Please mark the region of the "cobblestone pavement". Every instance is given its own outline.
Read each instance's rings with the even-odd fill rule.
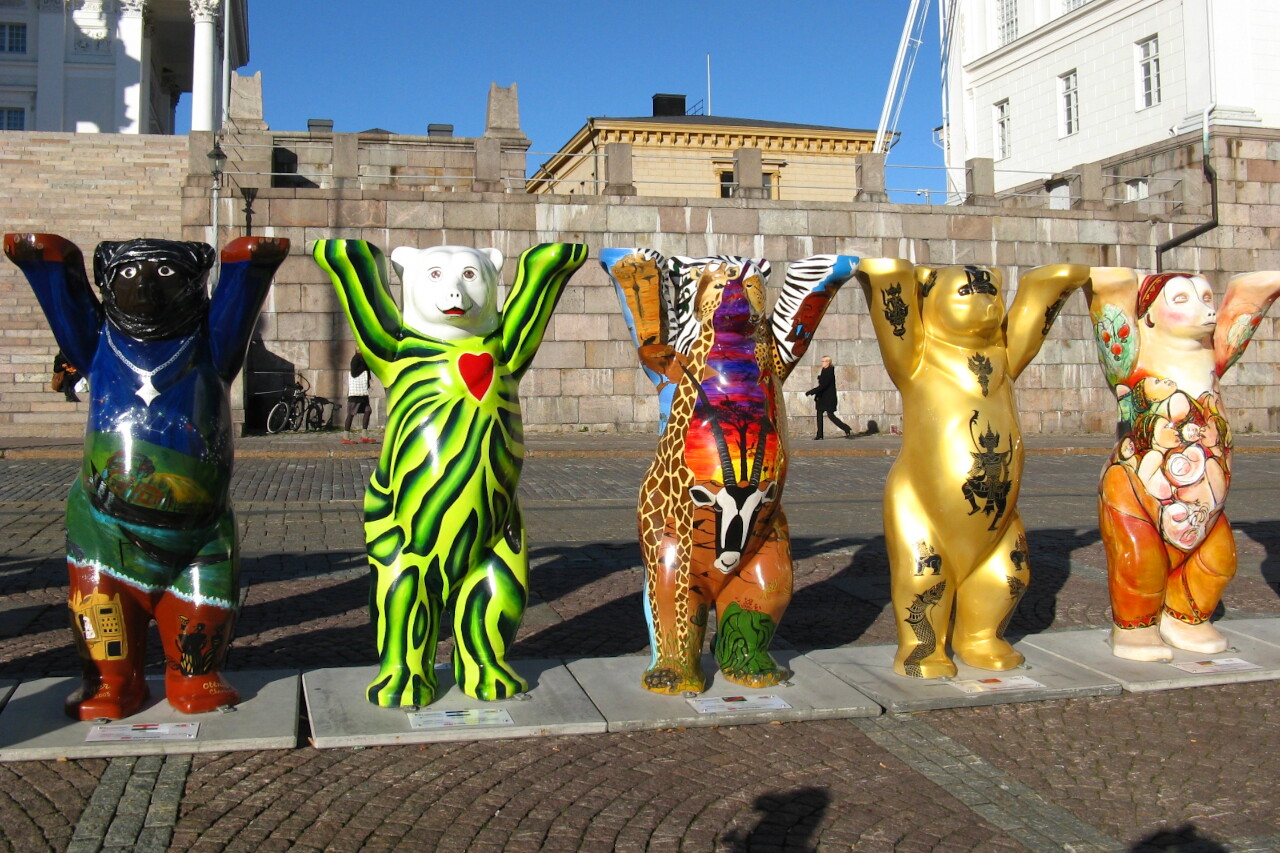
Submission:
[[[1260,851],[1280,848],[1280,682],[932,712],[906,717],[364,749],[311,749],[172,757],[0,764],[0,850],[285,850],[886,851],[975,850]],[[373,660],[359,507],[370,455],[255,457],[242,453],[234,483],[247,593],[231,667],[253,669],[365,664]],[[647,459],[617,441],[614,453],[537,455],[526,462],[522,493],[531,540],[532,598],[514,653],[522,657],[625,655],[646,650],[633,499]],[[838,454],[847,444],[795,459],[785,495],[796,555],[796,592],[775,644],[800,650],[893,641],[880,504],[889,456]],[[61,504],[78,464],[65,453],[52,459],[0,459],[0,672],[9,677],[71,673],[75,658],[66,624]],[[1070,455],[1029,454],[1020,507],[1029,532],[1034,579],[1010,628],[1013,635],[1108,625],[1105,560],[1097,532],[1094,490],[1103,455],[1096,451]],[[1280,615],[1280,453],[1241,453],[1229,505],[1240,555],[1239,575],[1228,589],[1221,617]]]

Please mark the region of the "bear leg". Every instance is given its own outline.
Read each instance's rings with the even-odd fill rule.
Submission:
[[[72,631],[83,662],[83,683],[65,700],[65,712],[75,720],[124,719],[140,710],[150,696],[144,675],[146,631],[150,618],[150,598],[145,592],[86,565],[81,565],[68,558],[70,586],[69,607]]]
[[[239,692],[221,674],[233,635],[236,612],[232,609],[206,603],[195,603],[171,592],[162,595],[156,606],[156,620],[166,660],[165,685],[166,699],[175,710],[188,714],[203,713],[240,702]]]
[[[404,569],[371,563],[374,587],[371,591],[371,615],[375,628],[380,661],[378,673],[366,689],[369,702],[382,707],[411,707],[429,705],[436,697],[438,682],[434,665],[443,602],[441,593],[425,588],[422,567],[412,566]]]
[[[504,539],[486,561],[470,572],[460,586],[454,608],[454,631],[455,645],[453,659],[456,682],[466,695],[486,701],[503,699],[528,691],[528,683],[508,664],[507,654],[514,642],[527,602],[527,558],[523,547],[516,553]]]

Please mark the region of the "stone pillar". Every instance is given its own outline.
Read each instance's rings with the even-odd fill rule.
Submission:
[[[632,168],[633,164],[632,145],[628,143],[609,143],[604,146],[606,176],[605,195],[614,196],[637,196],[637,191],[634,185]]]
[[[476,192],[503,192],[505,188],[502,181],[501,170],[501,141],[493,137],[483,137],[475,140],[475,170],[472,189]]]
[[[886,153],[863,153],[855,157],[855,174],[858,188],[854,200],[871,202],[884,203],[889,201],[886,190],[885,167]]]
[[[501,87],[493,83],[488,97],[485,136],[501,136],[520,137],[524,136],[520,126],[517,86]]]
[[[150,44],[146,31],[148,26],[146,18],[147,0],[120,0],[119,14],[117,22],[116,89],[122,94],[121,111],[116,120],[116,131],[123,133],[145,134],[151,131],[151,92],[152,84]]]
[[[768,197],[763,181],[762,153],[760,149],[751,147],[734,149],[734,174],[737,185],[735,197],[759,199]]]
[[[1072,209],[1099,210],[1105,208],[1104,198],[1104,184],[1101,162],[1078,165],[1073,171],[1076,176],[1073,181],[1072,192]]]
[[[191,117],[191,131],[216,131],[215,116],[218,106],[216,76],[218,35],[217,30],[218,10],[222,0],[189,0],[194,27]]]
[[[990,158],[972,158],[966,161],[966,196],[965,203],[972,205],[995,206],[994,171],[994,161]]]
[[[349,133],[334,133],[332,137],[332,175],[335,188],[359,187],[359,160],[358,135]]]
[[[39,7],[38,36],[35,45],[37,91],[32,130],[60,132],[68,129],[64,125],[66,34],[65,4],[60,0],[40,0]]]

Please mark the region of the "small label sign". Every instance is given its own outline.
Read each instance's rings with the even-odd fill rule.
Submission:
[[[123,724],[94,725],[86,735],[85,742],[173,741],[193,740],[197,738],[200,723],[196,722],[183,723]]]
[[[1044,688],[1043,684],[1027,676],[1011,676],[1009,677],[994,677],[979,679],[963,680],[952,682],[952,686],[966,694],[974,694]]]
[[[1170,664],[1185,672],[1196,675],[1218,673],[1242,672],[1262,669],[1261,666],[1239,658],[1220,658],[1191,662]]]
[[[472,709],[445,711],[421,711],[409,713],[408,716],[411,728],[417,730],[472,726],[491,726],[514,725],[514,721],[507,710],[500,708],[478,708]]]
[[[757,695],[753,696],[736,696],[709,698],[693,698],[686,700],[697,714],[717,714],[792,709],[791,705],[778,696],[772,695]]]

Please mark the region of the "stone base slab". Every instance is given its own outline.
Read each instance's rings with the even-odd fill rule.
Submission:
[[[376,666],[321,669],[303,674],[303,692],[311,725],[313,746],[322,748],[491,739],[606,732],[606,723],[560,660],[518,660],[513,662],[518,672],[530,682],[530,691],[522,697],[486,703],[463,694],[454,681],[449,667],[438,669],[441,698],[417,710],[428,712],[459,712],[501,709],[508,713],[513,723],[502,725],[465,725],[412,729],[408,708],[381,708],[367,701],[366,688],[376,675]]]
[[[1025,641],[1014,645],[1026,658],[1026,663],[1013,670],[999,672],[971,667],[956,659],[958,672],[956,678],[938,679],[923,679],[901,676],[892,669],[896,646],[850,646],[812,652],[807,656],[834,675],[867,695],[893,714],[958,707],[970,707],[1102,695],[1113,695],[1122,692],[1117,683],[1031,646]],[[1041,685],[1015,689],[970,693],[962,691],[956,683],[1006,678],[1025,677]]]
[[[1243,620],[1239,623],[1221,622],[1214,624],[1232,641],[1232,647],[1223,652],[1209,655],[1174,649],[1173,663],[1132,661],[1114,656],[1109,645],[1110,628],[1042,634],[1026,640],[1037,648],[1071,661],[1116,681],[1128,692],[1140,692],[1280,679],[1280,647],[1237,632],[1247,622],[1274,622],[1278,620]],[[1173,664],[1187,664],[1221,658],[1240,658],[1257,665],[1258,669],[1230,672],[1190,673],[1179,669]]]
[[[225,674],[243,698],[233,711],[217,711],[200,714],[184,714],[172,709],[164,699],[163,676],[148,676],[152,697],[142,710],[128,718],[103,725],[132,724],[199,723],[198,735],[194,740],[164,741],[86,742],[86,738],[97,723],[71,720],[64,712],[64,700],[80,685],[80,678],[43,678],[19,683],[0,714],[0,760],[5,761],[195,753],[296,748],[298,744],[298,673],[294,671],[244,671]]]
[[[609,732],[619,732],[684,727],[736,725],[782,721],[829,719],[878,716],[882,709],[876,704],[797,652],[773,651],[774,659],[794,672],[791,679],[783,684],[765,688],[748,688],[723,679],[711,655],[704,656],[703,666],[709,677],[708,688],[694,699],[709,700],[740,697],[747,699],[764,695],[777,697],[791,707],[752,711],[727,711],[720,713],[699,713],[685,697],[656,694],[641,687],[642,676],[650,661],[648,656],[582,659],[568,663],[570,670],[607,721]]]

